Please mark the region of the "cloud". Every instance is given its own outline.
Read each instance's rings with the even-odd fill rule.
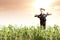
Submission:
[[[14,10],[19,9],[23,9],[31,7],[31,3],[35,0],[0,0],[0,11],[3,10]]]
[[[50,8],[57,11],[60,11],[60,0],[55,0],[51,3]]]
[[[51,12],[54,16],[55,18],[55,15],[58,19],[60,16],[59,17],[60,13],[60,0],[52,0],[52,2],[49,7],[49,12]]]
[[[53,6],[60,6],[60,0],[54,0],[51,5],[51,6],[55,7]]]

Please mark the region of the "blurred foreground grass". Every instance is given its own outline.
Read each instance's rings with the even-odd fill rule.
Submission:
[[[46,30],[42,29],[41,28],[40,26],[36,26],[36,28],[33,26],[29,27],[29,28],[25,26],[23,27],[21,26],[20,28],[12,26],[12,25],[7,26],[9,27],[3,27],[0,31],[0,40],[60,40],[60,30],[59,26],[55,25],[53,26],[55,27],[50,27],[47,29]]]

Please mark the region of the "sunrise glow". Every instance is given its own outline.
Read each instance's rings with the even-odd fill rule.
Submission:
[[[54,24],[59,24],[60,25],[60,19],[59,19],[60,18],[60,0],[0,0],[0,25],[8,25],[8,24],[12,24],[12,25],[19,25],[20,26],[22,24],[22,25],[28,25],[29,27],[30,25],[34,25],[34,26],[40,23],[39,21],[40,21],[38,18],[34,17],[35,14],[40,14],[40,8],[42,7],[43,8],[45,9],[45,12],[44,12],[45,13],[45,12],[51,13],[52,15],[49,16],[47,17],[47,23],[46,23],[47,25],[54,25]],[[59,19],[59,20],[58,19]]]
[[[36,0],[32,5],[33,7],[37,9],[37,8],[41,8],[41,7],[46,9],[47,8],[48,8],[50,4],[52,1],[53,0]]]

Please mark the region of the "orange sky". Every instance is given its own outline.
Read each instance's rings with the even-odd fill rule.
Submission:
[[[43,3],[43,5],[44,7],[48,7],[48,8],[46,8],[48,10],[49,13],[53,14],[50,16],[47,17],[47,25],[54,25],[54,24],[58,24],[59,26],[60,22],[59,21],[60,19],[59,18],[60,18],[60,0],[51,0],[50,4],[48,1],[45,1],[44,0],[42,1],[40,0],[40,1],[39,0],[37,1],[37,0],[0,0],[0,23],[1,25],[8,25],[8,24],[13,24],[14,25],[16,24],[16,25],[21,25],[22,23],[23,25],[36,25],[39,24],[39,19],[34,17],[34,15],[39,13],[39,8],[41,5],[43,1],[45,2],[45,3]],[[45,4],[45,3],[47,3]],[[40,3],[41,2],[41,3]],[[48,3],[49,3],[49,4]],[[40,5],[40,6],[39,6]]]

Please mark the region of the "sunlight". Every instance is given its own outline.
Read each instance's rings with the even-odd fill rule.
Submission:
[[[32,5],[35,9],[42,8],[43,8],[47,9],[52,1],[53,0],[36,0]]]

